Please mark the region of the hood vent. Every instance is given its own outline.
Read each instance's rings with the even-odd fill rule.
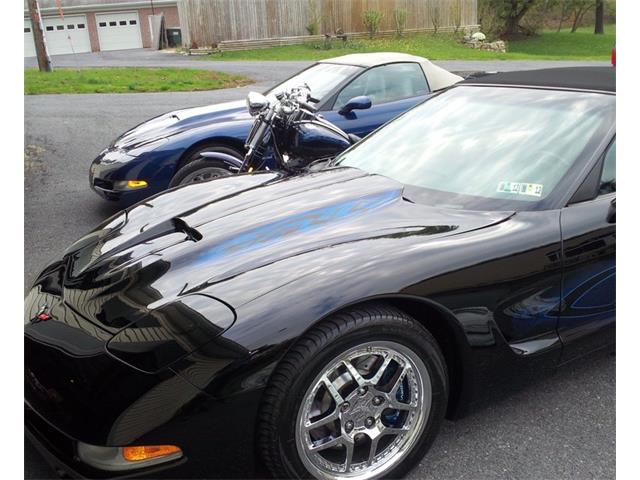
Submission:
[[[174,225],[175,231],[185,233],[191,241],[196,242],[200,241],[203,237],[201,233],[197,230],[186,223],[182,218],[178,217],[174,217],[172,220]]]

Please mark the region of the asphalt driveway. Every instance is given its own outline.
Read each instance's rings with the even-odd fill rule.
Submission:
[[[284,79],[312,63],[308,61],[206,61],[196,56],[187,56],[167,51],[158,51],[147,49],[136,49],[132,50],[85,53],[73,55],[60,55],[52,57],[53,67],[75,68],[90,67],[171,67],[204,69],[246,75],[260,83],[272,83]],[[489,71],[504,71],[576,66],[607,66],[609,62],[595,61],[532,61],[528,60],[516,61],[439,60],[433,62],[447,70],[462,72]],[[37,68],[36,58],[24,58],[25,68]]]
[[[615,356],[602,355],[596,358],[570,367],[458,422],[446,423],[432,450],[412,474],[411,479],[606,479],[615,477]],[[173,109],[243,98],[255,86],[209,92],[130,94],[45,95],[25,97],[25,290],[43,266],[82,234],[116,211],[96,196],[88,187],[88,168],[91,160],[107,143],[124,130],[150,117]],[[301,68],[301,62],[204,62],[186,58],[178,58],[170,61],[195,63],[197,68],[208,67],[247,74],[265,86],[281,79]],[[25,441],[25,478],[52,478],[53,474],[33,447]],[[132,52],[104,52],[100,54],[86,54],[86,65],[95,62],[124,62]],[[454,63],[437,62],[459,71],[496,69],[493,63],[461,62]],[[137,62],[148,61],[150,67],[164,52],[137,51]],[[502,70],[523,68],[522,62],[498,62]],[[526,63],[528,68],[544,68],[557,62],[539,62],[534,65]],[[60,66],[71,60],[54,56],[54,64]]]

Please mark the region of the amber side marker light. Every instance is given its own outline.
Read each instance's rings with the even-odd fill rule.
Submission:
[[[99,470],[112,471],[129,471],[174,461],[182,458],[183,452],[179,447],[171,445],[110,447],[90,445],[82,442],[78,442],[77,449],[78,458],[83,462]]]
[[[148,186],[147,182],[143,180],[129,180],[126,185],[130,188],[142,188]]]
[[[139,462],[181,453],[181,449],[179,447],[172,445],[159,445],[157,446],[132,446],[122,447],[122,454],[124,459],[130,462]]]
[[[114,189],[119,190],[127,190],[140,189],[148,187],[148,182],[144,180],[121,180],[119,181],[115,181],[113,185],[114,185]]]

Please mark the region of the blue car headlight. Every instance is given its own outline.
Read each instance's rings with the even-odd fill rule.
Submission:
[[[121,330],[107,342],[107,351],[119,360],[145,372],[154,373],[159,371],[185,356],[197,350],[220,335],[234,323],[235,317],[234,311],[221,301],[203,294],[192,294],[158,308],[151,310],[136,322]]]

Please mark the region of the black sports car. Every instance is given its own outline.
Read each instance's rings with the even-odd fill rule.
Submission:
[[[274,172],[240,175],[173,189],[113,217],[74,244],[42,272],[25,301],[25,417],[28,434],[62,472],[88,477],[245,477],[269,472],[276,477],[314,477],[325,479],[399,477],[418,462],[434,440],[444,416],[458,417],[486,395],[615,343],[615,73],[613,68],[577,68],[498,74],[465,81],[420,104],[341,155],[329,167],[286,179]]]

